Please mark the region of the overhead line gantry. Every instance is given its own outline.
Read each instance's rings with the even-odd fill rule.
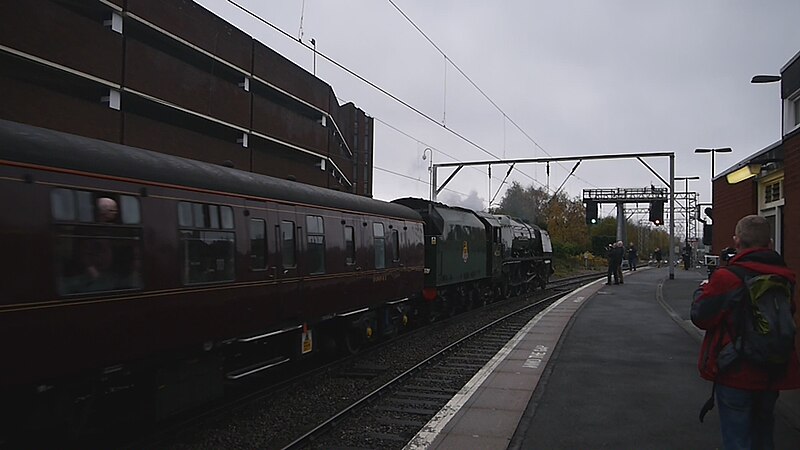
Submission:
[[[584,161],[599,160],[628,159],[637,159],[662,182],[669,187],[669,193],[675,193],[675,152],[650,152],[648,153],[630,153],[572,156],[558,157],[486,160],[465,162],[436,163],[431,165],[431,200],[436,201],[437,196],[441,191],[455,176],[463,167],[483,165],[487,166],[490,174],[492,165],[510,165],[506,178],[516,164],[561,162],[572,161],[577,161],[570,174],[574,173],[580,163]],[[669,157],[669,181],[666,180],[644,161],[645,158],[654,158],[657,157]],[[674,263],[675,257],[674,244],[674,221],[670,220],[669,278],[674,280]],[[438,168],[455,167],[455,169],[441,185],[437,186]],[[675,195],[669,195],[669,216],[674,218]]]

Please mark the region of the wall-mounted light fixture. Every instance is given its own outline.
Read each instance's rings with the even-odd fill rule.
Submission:
[[[756,176],[760,173],[761,168],[761,164],[749,164],[742,167],[731,173],[726,175],[727,182],[730,184],[735,184]]]

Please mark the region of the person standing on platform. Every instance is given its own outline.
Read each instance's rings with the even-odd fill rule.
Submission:
[[[617,241],[615,245],[615,251],[616,271],[619,280],[619,284],[624,284],[623,280],[622,263],[624,256],[625,252],[624,243],[621,241]]]
[[[627,256],[629,264],[630,270],[636,271],[637,267],[638,259],[638,253],[634,243],[631,242],[627,252]]]
[[[725,449],[773,449],[774,407],[780,391],[800,388],[800,364],[794,343],[796,326],[793,317],[798,305],[794,296],[795,274],[787,268],[781,255],[770,249],[770,225],[763,216],[751,215],[743,218],[736,224],[734,240],[738,253],[727,265],[718,269],[695,291],[691,311],[692,322],[701,329],[706,330],[699,357],[698,367],[702,378],[714,382],[711,397],[700,412],[701,423],[706,413],[714,407],[714,397],[718,407],[723,445]],[[768,348],[777,348],[782,350],[757,352]],[[765,342],[781,344],[768,347]],[[768,305],[786,305],[782,308]]]
[[[657,268],[661,268],[662,262],[662,253],[660,249],[661,248],[656,248],[653,255],[655,260],[656,260]]]
[[[692,250],[691,246],[687,243],[684,248],[682,254],[684,269],[688,271],[690,266]]]
[[[624,250],[619,243],[611,243],[607,248],[608,269],[607,274],[607,285],[611,284],[612,275],[614,279],[614,284],[622,284],[621,266]]]

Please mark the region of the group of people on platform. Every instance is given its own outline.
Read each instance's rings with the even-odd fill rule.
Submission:
[[[638,260],[638,251],[632,242],[626,252],[622,241],[618,241],[609,245],[607,248],[608,269],[607,276],[607,285],[611,284],[612,275],[614,279],[614,284],[624,284],[622,270],[622,265],[623,259],[627,258],[630,271],[636,271]]]

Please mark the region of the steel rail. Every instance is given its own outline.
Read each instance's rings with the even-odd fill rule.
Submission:
[[[283,448],[283,450],[290,450],[299,448],[315,437],[324,433],[327,428],[343,417],[352,412],[357,408],[381,394],[400,381],[408,377],[419,369],[440,358],[441,356],[476,336],[516,315],[542,304],[554,300],[567,294],[561,292],[549,296],[529,304],[515,311],[505,315],[478,329],[449,345],[410,368],[340,411],[290,443]]]

